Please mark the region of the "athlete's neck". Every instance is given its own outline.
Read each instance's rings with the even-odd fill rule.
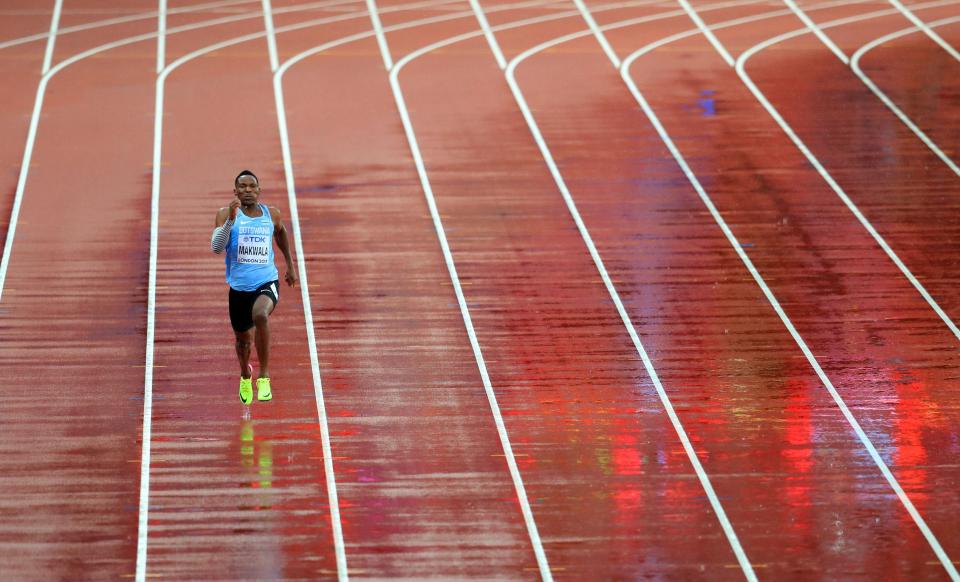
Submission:
[[[263,214],[261,209],[259,203],[254,203],[249,205],[245,204],[241,204],[241,209],[246,216],[253,218],[261,216]]]

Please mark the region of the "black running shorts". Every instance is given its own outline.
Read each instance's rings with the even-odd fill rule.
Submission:
[[[245,332],[254,326],[252,311],[255,302],[260,295],[267,295],[273,302],[275,307],[279,300],[279,280],[274,280],[263,285],[253,291],[240,291],[230,288],[229,293],[229,311],[231,323],[234,330],[239,333]]]

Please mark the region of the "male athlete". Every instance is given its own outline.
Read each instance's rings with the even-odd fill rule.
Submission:
[[[248,406],[253,400],[252,377],[253,369],[249,362],[251,342],[255,340],[260,367],[257,382],[257,398],[261,401],[272,400],[269,367],[269,342],[270,336],[268,318],[279,300],[278,271],[274,262],[273,239],[284,256],[286,264],[285,282],[292,287],[297,283],[285,228],[278,209],[259,203],[260,189],[258,178],[248,170],[244,170],[235,179],[234,198],[227,207],[220,209],[217,213],[210,246],[217,255],[226,250],[226,280],[229,286],[229,314],[236,338],[235,345],[241,372],[239,396],[242,403]]]

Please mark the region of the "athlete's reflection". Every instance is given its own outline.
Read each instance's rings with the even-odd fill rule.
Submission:
[[[241,463],[251,478],[250,487],[266,490],[272,488],[273,476],[272,442],[262,439],[258,440],[255,438],[254,423],[253,419],[244,419],[241,424],[240,431],[240,447]],[[262,498],[263,504],[268,504],[268,498]]]

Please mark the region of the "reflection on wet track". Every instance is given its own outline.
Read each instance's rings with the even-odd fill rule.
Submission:
[[[960,238],[960,177],[942,158],[960,162],[960,63],[933,36],[960,47],[960,7],[954,2],[799,2],[820,33],[789,36],[746,59],[742,76],[724,60],[805,25],[785,2],[692,2],[713,43],[679,2],[586,2],[610,50],[588,33],[528,55],[538,44],[588,29],[576,2],[481,0],[492,35],[485,37],[470,1],[130,1],[120,7],[104,0],[9,0],[0,7],[0,126],[8,138],[0,147],[0,227],[6,239],[0,277],[0,368],[5,386],[0,415],[0,579],[7,580],[254,580],[379,579],[738,580],[955,579],[960,550],[960,340],[948,326],[960,316],[955,242]],[[207,250],[212,215],[231,200],[231,177],[248,166],[261,176],[264,202],[279,207],[291,227],[282,149],[288,145],[308,293],[285,287],[271,321],[274,401],[240,405],[221,260]],[[717,497],[712,505],[590,252],[587,232]],[[662,126],[656,127],[611,63],[661,39],[691,31],[632,60],[627,73]],[[860,54],[858,67],[932,143],[924,143],[844,60],[883,35],[894,35]],[[682,158],[758,273],[755,280],[678,163]],[[498,48],[507,61],[523,55],[515,80],[532,116],[526,120],[496,58]],[[384,63],[460,34],[463,38],[407,62],[392,87]],[[327,43],[283,73],[281,103],[275,94],[269,30],[275,30],[277,66]],[[156,102],[158,49],[162,65],[184,60],[165,80],[161,110]],[[40,80],[46,55],[54,64],[117,42]],[[714,509],[721,505],[750,566],[745,568]],[[144,387],[145,344],[152,336],[152,396]],[[564,183],[584,224],[578,229],[557,185]],[[150,290],[151,225],[157,227],[155,288]],[[499,431],[484,386],[485,373],[504,420]],[[937,28],[910,32],[906,10]],[[325,459],[320,410],[326,412],[332,456]],[[878,463],[852,428],[853,417],[877,450]],[[378,40],[368,9],[374,6],[386,33]],[[762,279],[784,310],[779,315],[756,281]],[[897,483],[918,513],[912,516],[890,483]],[[849,410],[849,418],[824,386],[826,377]],[[520,490],[528,501],[535,529],[523,518]],[[437,239],[439,230],[449,245],[452,270]],[[552,174],[533,132],[557,164]],[[313,380],[312,341],[321,383]],[[436,202],[435,223],[423,184]]]

